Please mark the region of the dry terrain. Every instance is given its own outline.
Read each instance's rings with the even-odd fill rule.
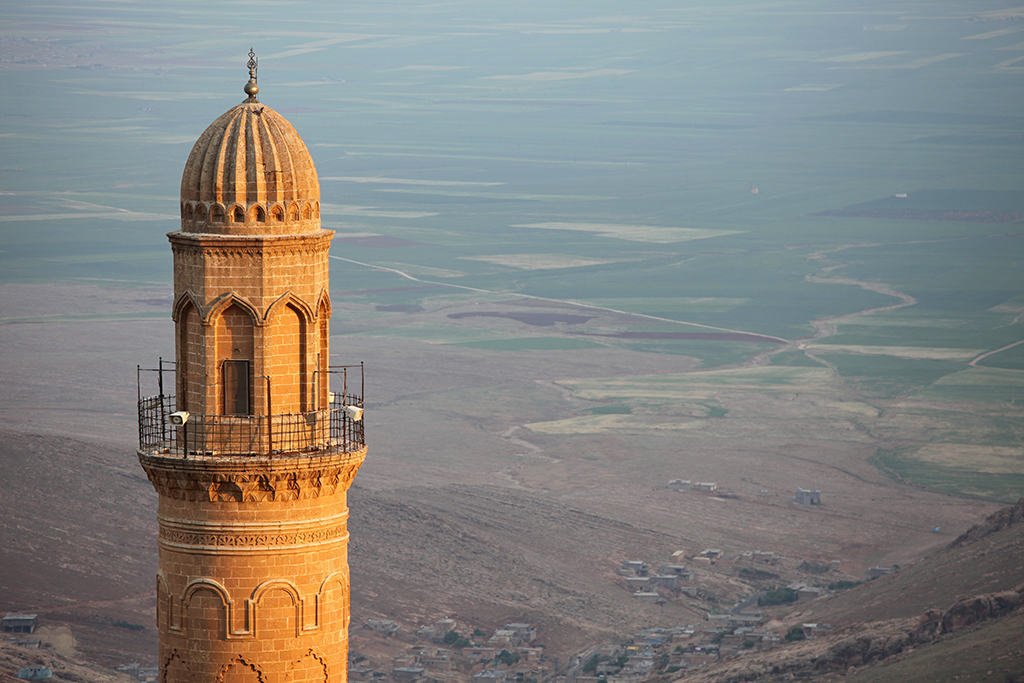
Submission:
[[[917,436],[933,428],[897,404],[877,409],[830,380],[826,369],[746,367],[715,374],[696,372],[694,359],[608,348],[567,351],[500,352],[368,335],[339,300],[332,348],[338,361],[367,361],[367,436],[371,452],[351,495],[354,624],[371,617],[395,619],[407,632],[446,614],[490,630],[513,618],[537,622],[552,654],[563,658],[594,642],[646,626],[694,623],[719,600],[729,604],[755,588],[738,581],[729,563],[699,571],[702,598],[671,597],[663,607],[635,602],[613,572],[623,560],[636,558],[657,565],[679,548],[691,555],[715,546],[732,556],[754,548],[781,555],[778,574],[798,579],[803,560],[840,561],[841,576],[857,578],[873,563],[907,563],[946,543],[998,506],[899,484],[868,463],[876,447],[894,434]],[[84,656],[107,665],[150,657],[154,649],[152,582],[155,566],[155,496],[134,457],[135,366],[171,356],[167,293],[85,287],[5,287],[0,292],[7,316],[0,333],[6,363],[0,368],[1,484],[18,495],[3,497],[0,610],[37,610],[47,622],[70,624]],[[524,325],[504,318],[448,318],[469,306],[428,313],[453,325]],[[671,491],[665,484],[675,478],[718,482],[721,495]],[[796,485],[823,489],[823,506],[803,507],[791,502]],[[353,628],[353,644],[373,653],[374,635]],[[593,410],[617,403],[630,406],[628,415]]]

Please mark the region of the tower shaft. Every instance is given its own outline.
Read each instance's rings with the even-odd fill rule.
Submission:
[[[175,394],[141,397],[139,459],[159,496],[159,569],[156,580],[160,683],[205,683],[233,681],[346,683],[349,606],[347,491],[366,454],[362,425],[361,367],[349,387],[349,368],[330,366],[328,251],[333,232],[320,229],[319,185],[314,165],[298,134],[280,115],[256,101],[255,62],[251,60],[247,100],[220,117],[198,138],[181,178],[181,230],[168,234],[174,256]]]

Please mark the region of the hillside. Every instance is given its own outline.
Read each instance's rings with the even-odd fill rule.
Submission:
[[[833,628],[831,635],[788,645],[772,652],[733,656],[684,680],[704,683],[779,682],[795,679],[819,681],[843,680],[852,683],[877,683],[953,681],[994,681],[1013,683],[1024,679],[1024,537],[1024,497],[1015,505],[998,511],[942,549],[897,572],[817,602],[800,611],[780,610],[775,615],[782,632],[794,625],[807,622],[829,623]]]
[[[641,558],[656,567],[680,547],[680,539],[661,532],[588,513],[538,494],[496,487],[450,485],[442,488],[416,487],[376,493],[356,486],[351,494],[350,559],[352,567],[354,624],[371,616],[386,616],[412,629],[445,615],[492,629],[505,621],[531,621],[539,625],[540,637],[554,655],[567,656],[585,646],[654,625],[667,626],[699,622],[710,602],[671,595],[662,607],[634,600],[615,571],[625,559]],[[698,581],[715,594],[731,600],[747,590],[746,585],[717,573],[700,572]]]

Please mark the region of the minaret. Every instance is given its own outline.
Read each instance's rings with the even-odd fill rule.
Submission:
[[[175,380],[171,382],[162,361],[158,395],[139,399],[140,461],[159,496],[159,570],[156,578],[160,683],[346,681],[349,616],[346,492],[366,454],[362,420],[362,366],[329,366],[328,248],[334,232],[320,229],[319,180],[311,156],[292,125],[257,99],[256,60],[250,51],[247,99],[214,121],[198,139],[185,166],[181,186],[181,229],[168,234],[174,257]]]

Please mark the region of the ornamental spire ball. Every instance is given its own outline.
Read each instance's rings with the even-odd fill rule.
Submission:
[[[244,92],[248,97],[247,102],[257,102],[258,100],[256,96],[259,92],[259,88],[257,84],[257,77],[258,61],[251,46],[249,54],[249,59],[247,65],[249,72],[250,79],[244,87]]]

